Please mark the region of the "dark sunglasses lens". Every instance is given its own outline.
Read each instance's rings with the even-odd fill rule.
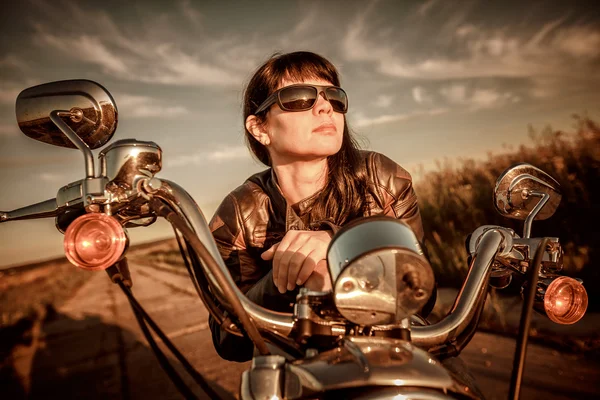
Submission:
[[[301,111],[310,109],[314,104],[317,97],[317,89],[312,87],[291,87],[280,91],[279,97],[282,105],[285,110]]]
[[[326,94],[328,99],[331,104],[334,111],[338,112],[343,113],[347,112],[348,108],[348,101],[346,93],[340,88],[331,87],[326,89]]]

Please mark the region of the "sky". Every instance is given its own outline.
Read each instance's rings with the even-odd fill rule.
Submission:
[[[528,127],[570,129],[574,113],[586,113],[593,119],[600,119],[600,9],[595,2],[503,1],[266,1],[262,2],[142,1],[58,1],[24,0],[3,8],[0,23],[0,210],[6,211],[55,197],[59,188],[84,177],[83,156],[77,151],[34,141],[20,133],[13,108],[19,91],[38,84],[65,79],[91,79],[109,89],[119,110],[119,125],[112,140],[131,138],[156,142],[163,150],[163,171],[157,176],[175,181],[188,190],[209,219],[222,199],[253,173],[266,168],[253,160],[244,144],[241,105],[244,86],[258,66],[276,52],[307,50],[321,54],[336,64],[349,97],[348,123],[366,149],[382,152],[410,171],[416,180],[440,161],[484,157],[529,143]],[[0,269],[63,255],[62,236],[54,227],[53,219],[0,223]],[[158,223],[151,227],[130,230],[132,244],[172,235],[167,223]]]

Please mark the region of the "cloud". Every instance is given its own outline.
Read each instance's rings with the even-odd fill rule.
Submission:
[[[29,77],[28,79],[22,80],[0,80],[0,104],[8,104],[14,106],[17,98],[20,92],[27,88],[39,83],[38,81]]]
[[[386,108],[390,107],[394,99],[394,96],[390,95],[381,95],[376,98],[374,102],[374,106],[382,108]]]
[[[184,115],[189,114],[189,110],[183,106],[164,106],[158,101],[150,97],[125,94],[122,94],[114,97],[121,113],[125,113],[128,117],[141,118],[155,117],[158,118],[172,118]]]
[[[468,23],[468,10],[453,11],[444,5],[442,11],[447,22],[435,30],[439,33],[434,36],[423,34],[428,27],[420,21],[405,19],[398,24],[401,28],[389,33],[389,24],[382,23],[371,13],[361,13],[349,24],[341,46],[348,61],[371,63],[380,74],[398,78],[437,80],[463,79],[493,77],[528,78],[540,76],[559,76],[576,79],[586,73],[599,78],[600,74],[595,62],[600,56],[600,29],[595,25],[568,26],[564,19],[548,22],[528,34],[508,26],[500,28],[486,28]],[[381,34],[386,29],[386,40],[381,40]],[[419,46],[414,45],[411,39],[418,39]],[[574,64],[573,57],[579,57]]]
[[[562,51],[574,57],[593,58],[598,58],[600,55],[600,30],[594,29],[590,27],[583,26],[581,27],[571,27],[558,32],[556,37],[554,40],[554,44]]]
[[[15,88],[9,87],[11,88],[4,87],[4,85],[0,83],[0,104],[15,104],[16,99],[21,90]]]
[[[501,92],[491,89],[476,88],[470,91],[465,84],[457,84],[441,87],[440,94],[451,104],[465,106],[472,111],[483,109],[488,109],[500,107],[510,103],[519,102],[521,98],[509,92]]]
[[[29,69],[29,65],[21,58],[11,53],[12,54],[8,54],[0,60],[0,67],[6,67],[18,69],[22,70],[26,69],[25,70]]]
[[[191,22],[194,26],[200,26],[204,18],[203,14],[193,7],[193,6],[189,0],[183,0],[178,3],[182,15]]]
[[[459,84],[455,84],[447,87],[443,87],[440,91],[443,96],[451,103],[458,104],[462,104],[466,102],[466,86]]]
[[[136,108],[130,113],[128,115],[139,118],[146,117],[168,118],[172,118],[177,117],[183,115],[189,114],[189,110],[183,106],[167,107],[163,107],[156,105],[144,105]]]
[[[192,154],[180,155],[173,158],[164,160],[166,166],[171,167],[178,167],[194,165],[195,166],[209,164],[217,164],[230,161],[250,159],[251,157],[247,148],[243,146],[235,146],[231,147],[226,147],[209,151],[199,151]]]
[[[417,13],[420,15],[425,16],[433,7],[438,1],[439,0],[428,0],[421,4],[418,8]]]
[[[370,118],[358,113],[353,123],[356,126],[360,128],[370,126],[385,124],[393,122],[405,121],[411,119],[424,116],[433,116],[446,113],[448,110],[444,108],[435,108],[437,109],[423,110],[418,110],[410,113],[396,114],[388,114]]]
[[[35,24],[34,41],[44,49],[57,50],[63,55],[83,63],[99,66],[103,72],[121,80],[180,86],[239,86],[245,76],[239,72],[239,64],[223,58],[222,54],[234,54],[240,59],[246,54],[254,54],[251,44],[239,37],[220,32],[215,36],[193,32],[186,32],[181,22],[182,15],[193,23],[195,29],[200,26],[201,14],[193,9],[190,2],[185,1],[180,3],[180,9],[167,14],[147,15],[136,27],[117,25],[106,11],[84,9],[82,5],[70,4],[65,6],[61,16],[50,10],[46,19]],[[86,23],[63,28],[61,21],[86,21]],[[190,35],[197,36],[195,40],[189,40]],[[95,18],[88,18],[93,13]],[[87,16],[81,20],[77,17]]]
[[[207,156],[209,160],[216,161],[225,161],[237,159],[243,159],[249,157],[249,153],[247,148],[243,146],[238,146],[236,147],[229,148],[225,150],[218,150],[210,152]]]
[[[66,176],[59,174],[46,172],[39,173],[39,175],[35,175],[44,182],[54,183],[55,182],[63,182],[67,181]]]
[[[424,88],[417,86],[412,89],[412,91],[413,99],[419,104],[425,104],[430,103],[432,102],[432,98],[427,92]]]

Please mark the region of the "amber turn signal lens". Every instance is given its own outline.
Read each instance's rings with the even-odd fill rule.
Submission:
[[[586,312],[588,303],[588,296],[586,291],[582,284],[575,279],[563,276],[556,279],[547,287],[544,298],[544,308],[547,315],[553,322],[560,324],[572,324],[580,320]]]
[[[88,270],[103,270],[109,267],[118,261],[121,257],[127,245],[128,239],[123,227],[113,218],[101,213],[90,213],[79,217],[69,225],[65,233],[64,244],[65,253],[68,260],[73,264],[81,268]]]

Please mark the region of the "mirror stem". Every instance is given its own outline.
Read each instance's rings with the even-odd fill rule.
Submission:
[[[93,155],[88,145],[60,118],[61,116],[74,117],[78,117],[78,115],[70,111],[59,110],[55,110],[50,113],[50,119],[65,135],[75,146],[83,152],[86,171],[86,178],[95,178],[95,173]]]
[[[531,228],[533,221],[538,213],[542,209],[549,199],[551,197],[547,194],[542,192],[530,192],[528,196],[542,197],[538,203],[527,217],[525,221],[523,234],[523,238],[530,239],[531,232]]]

